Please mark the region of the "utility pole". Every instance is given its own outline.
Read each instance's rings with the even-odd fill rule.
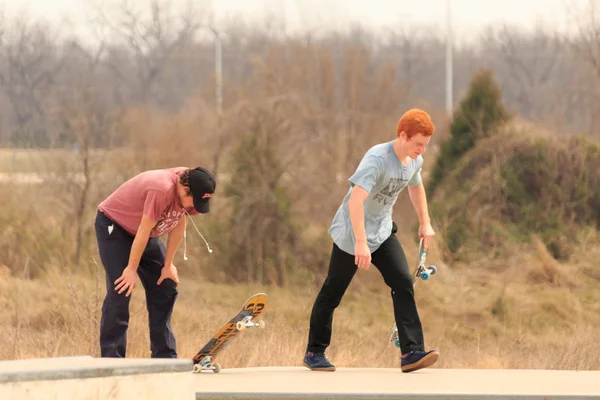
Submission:
[[[448,115],[452,117],[453,105],[453,62],[452,58],[453,54],[452,43],[452,31],[451,8],[451,0],[446,0],[447,31],[446,38],[446,106]]]
[[[210,28],[214,35],[215,63],[215,96],[217,111],[220,115],[222,112],[222,105],[223,101],[222,88],[223,75],[222,44],[222,38],[220,32],[214,28]]]
[[[219,23],[214,0],[210,0],[211,18],[212,20],[210,30],[214,37],[214,48],[215,70],[215,101],[217,113],[220,115],[222,112],[223,94],[222,96],[223,76],[223,66],[222,47],[223,49],[222,35],[218,27]]]

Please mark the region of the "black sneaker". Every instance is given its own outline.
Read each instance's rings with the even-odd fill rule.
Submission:
[[[426,351],[412,351],[402,356],[401,363],[401,368],[402,372],[409,372],[424,368],[430,367],[432,365],[437,361],[439,357],[439,353],[435,350]]]
[[[335,366],[329,362],[323,353],[317,353],[307,352],[304,358],[304,365],[310,369],[316,371],[335,371]]]

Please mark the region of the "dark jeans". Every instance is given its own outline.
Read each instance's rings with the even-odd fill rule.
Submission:
[[[397,226],[393,224],[392,234],[372,255],[372,263],[380,271],[385,282],[391,289],[395,319],[398,330],[401,350],[403,354],[413,350],[424,350],[424,341],[422,327],[415,302],[412,277],[409,271],[405,254],[399,241],[396,236]],[[355,256],[342,251],[337,245],[333,245],[328,274],[313,306],[310,321],[310,327],[307,351],[314,352],[323,352],[330,345],[332,330],[333,315],[358,268],[355,264]]]
[[[119,278],[127,265],[134,238],[102,213],[98,211],[95,223],[95,227],[100,257],[106,273],[106,281],[107,293],[102,306],[102,315],[100,325],[100,345],[102,357],[126,357],[127,332],[129,321],[129,303],[132,296],[126,297],[126,291],[121,294],[114,290],[115,286],[114,282]],[[166,250],[164,244],[157,238],[150,238],[142,256],[137,272],[145,291],[149,322],[151,358],[177,358],[176,343],[170,323],[175,301],[178,294],[175,282],[169,279],[164,280],[161,285],[157,285],[164,263]],[[113,226],[112,230],[109,234],[109,226]]]

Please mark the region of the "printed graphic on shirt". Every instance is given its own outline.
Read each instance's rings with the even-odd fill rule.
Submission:
[[[180,221],[181,217],[184,213],[184,211],[170,211],[166,213],[163,212],[159,221],[154,228],[151,235],[156,235],[161,236],[169,232],[175,228]]]
[[[381,204],[386,205],[393,203],[402,189],[403,189],[409,181],[401,178],[390,178],[389,182],[378,192],[374,196],[373,200]]]

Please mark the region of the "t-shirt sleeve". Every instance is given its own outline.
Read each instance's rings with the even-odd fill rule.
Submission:
[[[422,169],[423,161],[420,157],[418,160],[417,169],[416,167],[415,172],[408,183],[409,186],[417,186],[421,184],[422,182],[422,175],[421,173]]]
[[[143,199],[143,214],[145,215],[155,222],[158,222],[161,217],[163,212],[168,205],[166,201],[165,194],[159,190],[153,189],[148,189],[145,193]]]
[[[348,180],[353,184],[361,187],[370,193],[379,178],[382,169],[381,166],[381,160],[376,156],[367,153],[363,158],[353,175]]]

